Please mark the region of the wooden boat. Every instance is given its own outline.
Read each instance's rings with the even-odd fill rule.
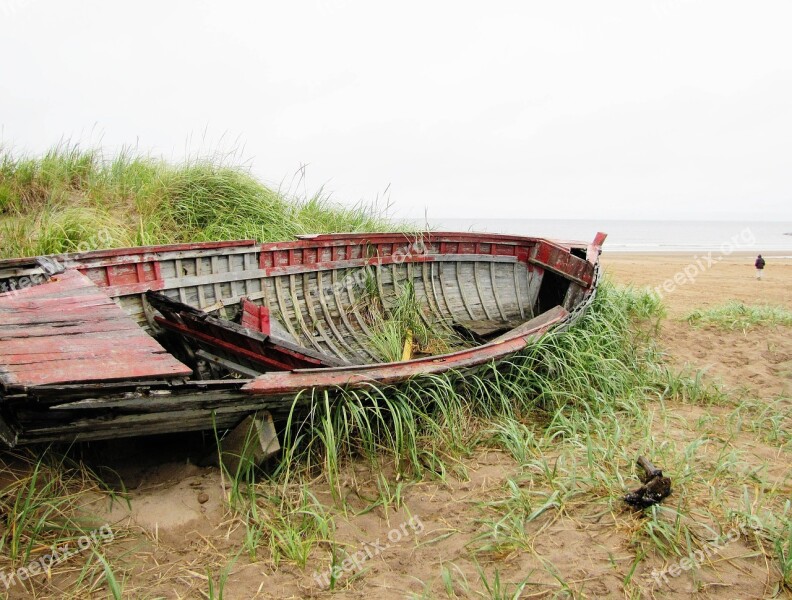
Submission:
[[[310,402],[311,395],[299,392],[369,385],[387,386],[419,375],[465,370],[507,357],[550,329],[567,326],[585,310],[594,296],[598,278],[598,260],[605,234],[598,234],[592,244],[493,234],[435,232],[422,234],[386,233],[299,236],[295,241],[262,244],[249,240],[106,250],[0,261],[0,360],[0,438],[7,446],[54,441],[81,441],[181,431],[232,427],[254,411],[267,411],[276,416],[288,413],[295,401]],[[442,353],[410,356],[410,348],[405,348],[405,360],[386,362],[373,343],[377,336],[371,317],[371,302],[376,302],[385,323],[406,293],[419,305],[418,316],[427,329],[466,341]]]

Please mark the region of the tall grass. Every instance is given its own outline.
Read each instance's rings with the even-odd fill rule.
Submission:
[[[408,281],[401,284],[389,306],[385,307],[375,286],[367,292],[365,313],[372,333],[370,340],[374,348],[385,362],[396,362],[402,360],[405,348],[409,346],[409,355],[418,354],[442,354],[463,347],[463,343],[459,336],[437,323],[430,321],[431,317],[427,316],[425,308],[418,299],[412,282]]]
[[[421,477],[427,474],[443,476],[451,463],[468,453],[481,440],[482,422],[529,419],[543,423],[553,435],[565,436],[579,431],[604,414],[639,413],[641,401],[651,394],[659,398],[669,393],[669,375],[649,342],[637,334],[633,319],[647,306],[656,306],[653,299],[635,296],[644,292],[620,289],[604,282],[592,307],[568,332],[550,333],[502,363],[485,365],[473,373],[450,372],[442,375],[420,376],[394,387],[377,386],[316,392],[307,418],[292,414],[287,428],[282,472],[291,472],[298,457],[310,469],[321,471],[333,482],[345,457],[362,456],[373,462],[390,455],[397,472],[406,477]],[[508,430],[496,434],[508,438]]]
[[[250,238],[265,241],[288,239],[298,234],[346,231],[375,231],[395,228],[386,218],[387,206],[359,204],[350,208],[336,204],[321,190],[311,196],[299,196],[266,186],[244,169],[225,165],[222,161],[210,159],[174,164],[125,152],[113,157],[105,157],[100,152],[63,144],[38,157],[17,156],[0,148],[0,257],[25,256],[113,247],[169,243]]]

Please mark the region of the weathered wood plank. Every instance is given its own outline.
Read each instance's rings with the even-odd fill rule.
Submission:
[[[519,276],[518,265],[515,263],[513,266],[513,272],[514,284],[517,302],[520,313],[520,317],[524,319],[525,317],[525,313],[523,300],[521,294],[521,287],[519,281]]]
[[[360,355],[350,344],[346,337],[341,333],[336,324],[324,293],[323,287],[322,272],[317,272],[317,288],[316,293],[324,316],[324,320],[330,328],[337,341],[348,351],[348,359],[352,359],[360,362],[366,359]]]
[[[170,355],[89,279],[77,271],[70,270],[53,277],[50,282],[0,297],[0,383],[5,387],[28,387],[44,384],[150,378],[169,378],[192,375],[192,370]]]
[[[513,338],[518,335],[526,335],[538,329],[544,328],[551,324],[559,322],[568,316],[569,312],[560,306],[557,306],[524,323],[514,329],[503,335],[493,339],[491,343],[499,343]]]
[[[508,317],[504,310],[500,296],[503,291],[498,284],[497,280],[496,267],[496,263],[490,263],[491,287],[498,310],[503,320],[507,320]]]
[[[323,325],[329,322],[322,318],[318,318],[313,302],[313,295],[310,290],[310,275],[306,272],[303,276],[302,289],[303,292],[301,300],[307,309],[309,315],[322,339],[331,351],[337,355],[345,364],[349,364],[347,357],[343,352],[341,352],[334,342],[331,335],[328,334]]]
[[[535,245],[530,254],[529,262],[550,270],[572,280],[587,289],[592,283],[594,276],[594,265],[586,260],[577,257],[569,253],[566,248],[557,245],[546,241],[541,241]]]
[[[350,320],[342,300],[340,285],[337,278],[337,270],[331,271],[331,288],[334,300],[342,321],[344,325],[360,347],[372,358],[376,361],[379,360],[374,353],[370,350],[365,342],[361,337],[358,330],[354,327]],[[320,295],[324,295],[324,287],[322,284],[321,273],[318,273]]]
[[[275,277],[274,280],[278,308],[284,324],[286,327],[290,335],[297,341],[301,340],[300,336],[292,325],[287,306],[284,297],[284,293],[282,289],[280,277]]]
[[[303,333],[304,338],[320,353],[324,353],[327,351],[321,345],[314,334],[314,330],[309,327],[302,313],[303,304],[297,291],[296,286],[296,275],[289,275],[289,292],[291,303],[297,323]],[[314,321],[311,326],[315,329],[318,323]]]
[[[459,291],[459,295],[461,298],[465,308],[471,319],[477,319],[477,318],[472,309],[468,300],[465,290],[471,282],[462,276],[462,270],[465,263],[459,262],[454,262],[455,276],[454,278]]]

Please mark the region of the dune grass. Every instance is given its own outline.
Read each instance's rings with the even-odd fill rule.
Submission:
[[[386,219],[387,206],[364,204],[348,207],[335,203],[321,190],[310,196],[301,196],[267,186],[253,177],[247,170],[210,159],[175,164],[126,152],[113,157],[105,157],[98,151],[62,145],[38,157],[21,157],[0,149],[0,257],[29,256],[101,248],[249,238],[264,241],[289,239],[298,234],[311,233],[391,230],[400,228]]]
[[[692,311],[684,317],[690,324],[696,327],[707,326],[714,326],[721,329],[734,330],[746,330],[752,327],[783,326],[792,326],[792,311],[783,306],[761,305],[747,305],[738,301],[730,301],[722,305],[707,309]]]
[[[450,372],[442,375],[420,376],[394,388],[378,387],[316,392],[311,413],[304,421],[294,416],[283,469],[289,469],[299,454],[310,466],[318,460],[322,471],[332,477],[343,459],[359,455],[376,462],[385,453],[393,458],[395,470],[407,477],[421,477],[427,472],[443,474],[448,468],[443,457],[464,456],[480,441],[481,421],[506,423],[497,435],[508,440],[508,428],[515,427],[529,415],[560,436],[585,428],[588,421],[624,412],[636,413],[646,395],[663,396],[669,389],[669,376],[655,347],[634,326],[634,320],[654,299],[635,296],[641,292],[619,289],[605,282],[591,308],[569,331],[549,334],[499,365],[483,365],[476,374]]]

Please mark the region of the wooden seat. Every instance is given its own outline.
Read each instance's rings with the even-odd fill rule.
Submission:
[[[150,291],[145,294],[150,304],[163,315],[155,317],[155,321],[164,328],[190,341],[201,357],[245,375],[254,376],[263,372],[291,370],[301,368],[317,368],[346,365],[337,358],[302,347],[264,332],[270,330],[269,312],[264,308],[256,306],[247,301],[243,301],[243,325],[212,316],[191,306],[171,299],[161,293]]]

